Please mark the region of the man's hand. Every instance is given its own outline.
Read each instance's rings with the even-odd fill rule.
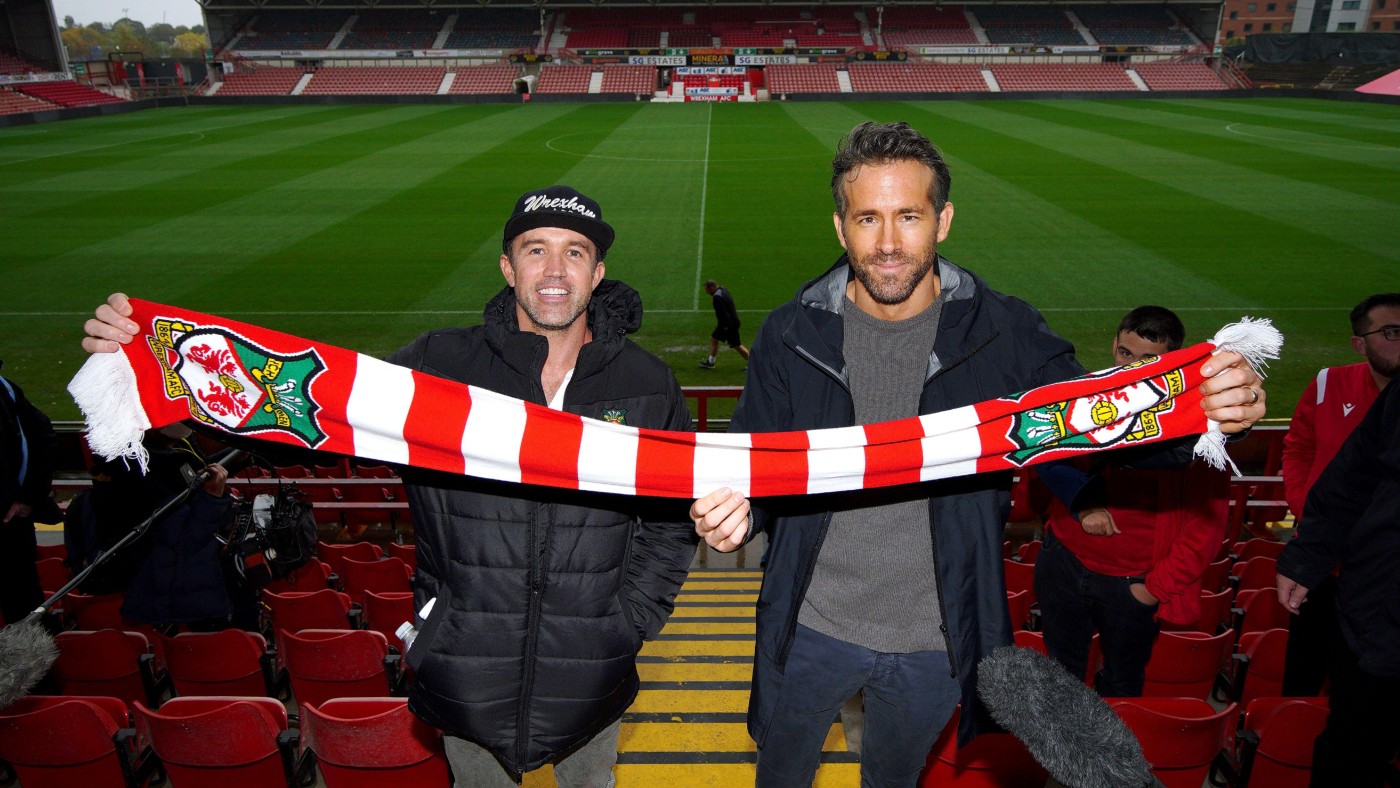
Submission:
[[[1279,603],[1283,605],[1291,614],[1297,614],[1301,606],[1306,600],[1309,590],[1295,581],[1278,573],[1276,577],[1276,584]]]
[[[1158,604],[1159,600],[1148,590],[1145,583],[1132,583],[1129,587],[1130,592],[1135,599],[1141,604],[1149,606]]]
[[[23,518],[32,513],[32,506],[16,500],[9,508],[2,521],[6,523],[17,517]]]
[[[732,552],[742,545],[749,531],[750,503],[744,495],[726,488],[721,488],[693,502],[690,512],[691,519],[695,522],[697,534],[711,547],[721,552]]]
[[[1199,387],[1203,397],[1201,404],[1208,418],[1220,423],[1222,432],[1228,434],[1242,432],[1264,417],[1266,410],[1266,394],[1262,386],[1262,380],[1238,352],[1224,351],[1213,356],[1204,363],[1201,370],[1206,379]]]
[[[122,293],[114,293],[108,297],[107,302],[96,309],[94,318],[88,319],[84,325],[84,329],[88,336],[83,339],[82,348],[89,353],[107,353],[118,352],[120,344],[129,344],[139,330],[137,324],[129,318],[133,311],[127,296]]]
[[[219,498],[225,494],[228,472],[224,467],[216,463],[212,463],[204,469],[210,472],[210,478],[204,483],[203,488],[205,492],[214,497]]]
[[[1080,511],[1080,522],[1083,529],[1087,534],[1101,536],[1109,536],[1121,533],[1109,511],[1103,508],[1092,508]]]

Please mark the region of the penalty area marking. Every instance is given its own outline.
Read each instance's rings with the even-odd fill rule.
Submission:
[[[1226,132],[1242,136],[1273,142],[1289,143],[1307,145],[1317,145],[1355,150],[1377,152],[1400,152],[1400,150],[1394,147],[1365,144],[1358,144],[1354,142],[1330,142],[1310,138],[1317,135],[1309,135],[1310,139],[1304,139],[1288,136],[1275,136],[1267,134],[1253,133],[1242,130],[1238,127],[1252,125],[1237,122],[1225,125]],[[1253,128],[1279,130],[1264,126],[1253,126]]]

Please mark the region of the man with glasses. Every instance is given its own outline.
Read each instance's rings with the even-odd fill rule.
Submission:
[[[1400,293],[1384,293],[1368,296],[1350,312],[1352,348],[1367,360],[1358,363],[1322,369],[1303,393],[1285,438],[1282,470],[1285,497],[1297,522],[1305,521],[1305,501],[1313,485],[1390,380],[1400,371]],[[1311,603],[1299,609],[1291,624],[1283,688],[1283,695],[1316,696],[1322,689],[1330,647],[1341,638],[1335,611],[1336,578],[1329,575],[1307,594]]]

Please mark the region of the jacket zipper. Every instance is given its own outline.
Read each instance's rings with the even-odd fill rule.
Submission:
[[[790,613],[785,632],[784,639],[779,656],[779,665],[785,665],[794,637],[802,600],[804,599],[826,534],[833,516],[833,512],[827,512],[823,517],[820,532],[807,558],[803,583],[796,598],[797,602]],[[843,376],[829,365],[819,360],[799,345],[794,345],[794,350],[801,356],[836,380],[846,393],[850,396],[849,385]],[[855,422],[854,403],[847,421]]]
[[[524,775],[523,767],[527,760],[529,707],[532,698],[540,612],[542,605],[543,579],[539,553],[537,522],[532,518],[529,528],[528,546],[530,563],[528,572],[530,596],[527,609],[527,626],[521,694],[517,718],[517,753],[516,764],[517,774]],[[552,510],[548,505],[541,505],[547,517]]]
[[[940,624],[939,629],[944,641],[950,665],[950,676],[954,678],[958,677],[958,664],[950,633],[938,560],[938,552],[936,531],[931,501],[929,511],[930,531],[935,587],[940,616]]]

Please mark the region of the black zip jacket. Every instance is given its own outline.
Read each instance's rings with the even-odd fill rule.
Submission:
[[[426,722],[489,749],[509,772],[524,773],[556,759],[619,718],[639,691],[635,658],[643,642],[660,632],[694,555],[698,538],[681,502],[561,490],[405,469],[406,491],[416,526],[418,550],[415,601],[420,611],[430,598],[437,601],[406,658],[416,674],[409,707]],[[606,279],[595,289],[587,315],[594,338],[582,348],[564,399],[564,411],[645,428],[689,430],[691,422],[681,390],[667,366],[625,337],[640,326],[641,300],[632,288]],[[517,329],[515,294],[506,288],[487,305],[484,326],[431,331],[388,357],[390,362],[539,404],[545,404],[540,374],[548,351],[546,338]]]
[[[1392,382],[1384,388],[1362,421],[1346,440],[1308,493],[1302,523],[1278,559],[1277,572],[1311,590],[1339,563],[1337,605],[1343,638],[1357,657],[1361,668],[1371,675],[1392,680],[1400,679],[1400,532],[1400,384]]]
[[[1002,567],[1002,534],[1009,507],[1010,472],[971,475],[923,484],[929,498],[933,548],[929,569],[935,572],[943,613],[943,633],[953,667],[964,691],[959,740],[965,742],[989,724],[975,693],[977,663],[991,648],[1013,642]],[[920,401],[921,415],[955,408],[1083,374],[1071,344],[1054,334],[1037,311],[1024,302],[992,290],[976,276],[939,257],[938,270],[946,295]],[[854,412],[843,354],[843,298],[852,274],[844,254],[823,276],[804,285],[795,299],[772,312],[761,327],[751,356],[747,383],[730,428],[737,432],[764,432],[853,426]],[[757,608],[757,644],[749,716],[750,732],[761,747],[773,717],[800,608],[833,511],[881,499],[878,490],[756,501],[754,529],[768,534],[765,574]]]

